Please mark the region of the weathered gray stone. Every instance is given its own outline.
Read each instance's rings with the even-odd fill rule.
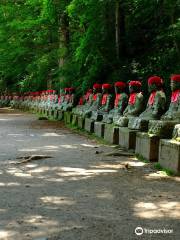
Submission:
[[[162,139],[160,140],[159,151],[159,162],[162,167],[165,168],[172,170],[176,173],[180,173],[180,142],[174,140]]]
[[[148,125],[149,121],[147,120],[141,119],[137,117],[131,117],[133,118],[129,118],[128,127],[129,129],[142,131],[144,132],[148,131]]]
[[[120,127],[119,130],[119,145],[124,148],[127,149],[133,149],[133,150],[135,149],[136,141],[136,135],[137,131],[135,130],[131,130],[126,127]]]
[[[105,124],[101,122],[95,122],[94,125],[94,131],[96,136],[101,137],[103,138],[104,136],[104,132]]]
[[[135,153],[141,156],[147,160],[150,161],[158,161],[159,145],[159,140],[160,140],[158,136],[151,135],[147,133],[143,132],[138,132],[136,135],[136,144]]]
[[[114,126],[113,124],[105,124],[104,135],[104,139],[108,142],[112,144],[119,144],[119,128]]]
[[[78,116],[78,128],[83,129],[84,129],[85,123],[85,118]]]
[[[50,109],[52,110],[49,110],[49,118],[52,118],[50,119],[54,118],[54,110]]]
[[[64,112],[64,121],[66,124],[70,124],[72,121],[72,112]]]
[[[87,118],[85,118],[85,130],[89,132],[94,133],[94,120]]]
[[[64,112],[62,110],[58,110],[58,120],[60,121],[64,119]]]
[[[54,119],[57,120],[58,118],[58,110],[54,110]]]
[[[74,114],[73,114],[72,120],[72,124],[73,126],[77,126],[78,122],[78,115]]]
[[[165,139],[172,138],[172,135],[174,127],[178,122],[176,121],[170,121],[154,120],[150,120],[149,123],[149,134],[152,134]]]

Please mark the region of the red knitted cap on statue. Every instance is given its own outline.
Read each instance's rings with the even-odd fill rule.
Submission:
[[[163,81],[161,77],[157,76],[153,76],[149,78],[148,81],[148,85],[156,84],[157,85],[162,85],[163,83]]]
[[[111,89],[112,85],[111,87],[111,84],[106,83],[102,85],[102,88],[107,89]]]
[[[134,80],[129,82],[129,86],[131,86],[142,87],[142,83],[141,82],[137,80]]]
[[[101,89],[102,87],[102,85],[97,83],[96,82],[93,86],[94,89]]]
[[[92,89],[88,89],[87,93],[92,93],[93,92]]]
[[[72,87],[67,90],[71,91],[74,91],[76,89]]]
[[[118,82],[117,83],[116,81],[115,86],[121,88],[125,88],[126,87],[126,83],[121,81]]]
[[[171,78],[172,81],[175,81],[180,82],[180,74],[175,74],[177,75],[172,75]]]

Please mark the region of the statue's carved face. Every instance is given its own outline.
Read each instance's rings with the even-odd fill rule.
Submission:
[[[158,90],[158,86],[155,84],[150,84],[152,85],[148,85],[148,90],[150,93],[154,91],[157,91]]]
[[[170,83],[171,87],[171,90],[174,91],[180,89],[180,82],[175,81],[171,81]]]
[[[124,92],[123,88],[122,88],[115,86],[115,92],[116,94]]]
[[[129,92],[132,93],[140,92],[140,87],[136,86],[129,86]]]
[[[105,94],[109,92],[109,89],[103,88],[102,89],[102,93]]]

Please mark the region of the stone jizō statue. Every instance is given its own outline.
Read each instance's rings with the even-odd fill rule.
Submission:
[[[102,121],[103,117],[108,115],[109,111],[113,108],[113,96],[111,92],[112,90],[112,86],[109,84],[107,83],[102,85],[102,94],[103,92],[101,104],[97,110],[92,112],[92,117],[90,118],[96,121]]]
[[[102,99],[102,85],[97,83],[96,82],[93,86],[93,93],[91,101],[92,100],[90,107],[88,108],[90,109],[85,109],[85,111],[83,113],[83,117],[91,118],[92,114],[93,111],[97,111],[101,105]]]
[[[170,81],[172,93],[171,96],[171,101],[167,112],[163,115],[161,119],[164,120],[180,120],[180,75],[175,75],[171,76],[171,83]]]
[[[114,123],[117,125],[122,127],[126,127],[128,125],[129,119],[130,118],[139,116],[139,115],[143,110],[143,108],[144,98],[142,93],[141,90],[142,85],[140,81],[136,80],[137,81],[130,81],[129,84],[129,88],[130,96],[128,102],[128,104],[123,114],[123,117],[121,117]]]
[[[153,76],[148,79],[148,89],[150,93],[150,96],[145,111],[141,113],[139,117],[140,119],[149,120],[155,120],[160,119],[161,115],[165,112],[166,102],[166,97],[163,88],[163,81],[160,77],[156,76]]]
[[[126,83],[121,81],[120,82],[116,82],[114,86],[115,90],[115,96],[114,107],[113,109],[109,111],[109,113],[103,116],[103,122],[108,123],[110,123],[109,124],[114,122],[114,123],[122,116],[124,111],[127,106],[128,102],[128,96],[126,92],[125,91],[126,87]]]

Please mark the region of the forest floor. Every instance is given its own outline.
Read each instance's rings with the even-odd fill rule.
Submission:
[[[103,144],[66,128],[62,123],[53,121],[44,121],[37,120],[37,116],[8,109],[4,110],[0,109],[0,239],[5,240],[101,240],[167,239],[180,239],[180,210],[179,177],[170,177],[154,169],[151,164],[147,164],[139,161],[133,156],[111,156],[110,152],[119,150],[113,146]],[[145,233],[146,230],[167,229],[170,233]],[[136,236],[135,231],[136,227],[142,227],[144,232],[143,236]]]

